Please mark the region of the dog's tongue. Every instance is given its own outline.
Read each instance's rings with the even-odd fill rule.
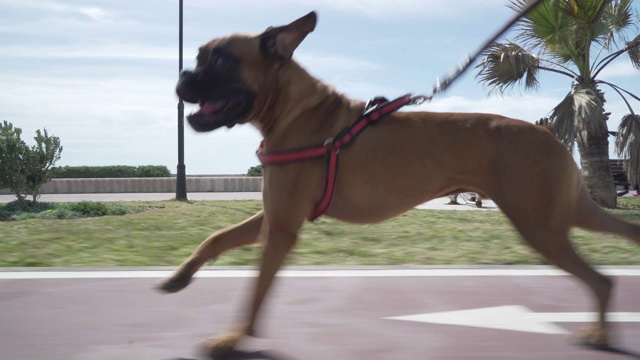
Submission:
[[[218,112],[222,110],[226,103],[226,102],[221,101],[219,102],[207,102],[202,105],[200,111],[198,112],[207,114],[214,113]]]

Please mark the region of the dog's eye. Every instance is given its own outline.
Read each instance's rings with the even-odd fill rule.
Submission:
[[[226,55],[222,54],[218,54],[211,62],[213,66],[216,70],[223,70],[230,66],[233,62],[232,58]]]

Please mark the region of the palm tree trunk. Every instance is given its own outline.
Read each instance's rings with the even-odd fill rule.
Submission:
[[[584,136],[578,136],[578,147],[581,160],[582,172],[587,184],[590,195],[596,202],[602,206],[609,208],[613,208],[617,207],[617,196],[612,174],[609,165],[609,145],[606,120],[601,120],[598,127],[586,129]]]

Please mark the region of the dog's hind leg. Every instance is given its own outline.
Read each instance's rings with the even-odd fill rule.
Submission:
[[[606,313],[613,284],[612,280],[596,271],[577,254],[568,236],[569,230],[569,216],[543,214],[542,212],[535,212],[539,215],[537,219],[530,213],[526,216],[515,217],[507,213],[517,229],[529,245],[552,263],[561,269],[575,276],[584,282],[595,296],[598,317],[596,325],[578,334],[578,341],[584,344],[599,347],[606,347],[608,343],[606,319]]]
[[[224,251],[237,247],[246,245],[260,241],[260,233],[263,226],[264,212],[262,211],[245,221],[214,233],[202,242],[189,258],[182,263],[172,276],[163,281],[158,287],[161,290],[169,293],[173,293],[179,291],[187,286],[190,282],[194,274],[208,261],[216,258]]]
[[[529,241],[530,244],[551,262],[555,265],[582,280],[594,294],[596,301],[597,320],[594,325],[577,335],[577,340],[582,344],[598,347],[606,347],[608,344],[608,339],[606,318],[606,314],[613,285],[613,281],[609,278],[599,273],[587,263],[578,255],[570,242],[567,233],[555,235],[546,242]],[[555,244],[550,245],[551,241]]]
[[[629,223],[617,218],[596,204],[589,196],[585,189],[578,194],[577,204],[574,215],[573,221],[573,225],[589,230],[594,231],[613,234],[625,237],[635,242],[640,245],[640,226],[635,224]],[[581,334],[580,339],[585,344],[597,346],[607,346],[605,326],[606,297],[602,289],[599,297],[601,305],[599,311],[599,327],[586,331]]]

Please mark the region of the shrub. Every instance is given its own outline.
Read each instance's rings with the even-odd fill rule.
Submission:
[[[46,202],[35,202],[23,199],[24,200],[16,200],[0,206],[0,220],[15,220],[21,218],[29,218],[37,216],[39,214],[50,211],[55,208],[55,204]]]
[[[34,138],[36,144],[29,148],[21,138],[22,130],[5,121],[0,126],[0,189],[9,188],[21,201],[26,195],[31,195],[34,203],[39,195],[39,187],[52,179],[52,168],[59,159],[63,148],[58,137],[49,135],[46,129],[42,131],[38,129]]]
[[[135,213],[143,211],[149,207],[143,205],[95,202],[84,201],[76,203],[62,203],[34,202],[27,200],[18,200],[5,204],[0,204],[0,221],[17,220],[21,220],[37,218],[46,219],[71,219],[115,215],[123,215]]]
[[[68,210],[75,212],[85,217],[92,217],[103,216],[108,213],[108,209],[105,203],[101,202],[81,201],[82,202],[68,204]]]
[[[3,210],[11,212],[23,212],[36,213],[52,209],[56,206],[52,203],[46,202],[35,202],[27,200],[15,200],[4,205]]]
[[[256,165],[258,166],[254,166],[248,169],[247,175],[250,176],[263,176],[263,165]]]

